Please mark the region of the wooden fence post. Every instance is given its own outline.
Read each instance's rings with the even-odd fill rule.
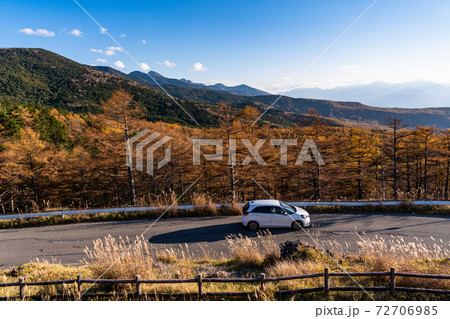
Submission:
[[[203,287],[202,274],[198,274],[197,278],[198,282],[198,298],[200,299],[202,297],[203,293]]]
[[[390,283],[389,285],[390,293],[393,295],[395,291],[395,268],[392,267],[390,270]]]
[[[141,288],[140,275],[136,275],[136,296],[139,300],[142,294]]]
[[[80,274],[78,275],[77,276],[76,282],[77,284],[77,291],[81,296],[82,292],[82,275]]]
[[[329,270],[328,268],[324,268],[324,288],[326,293],[328,294],[329,292]]]
[[[264,291],[265,289],[265,273],[261,273],[260,276],[260,280],[261,290]]]
[[[21,277],[19,279],[19,293],[20,299],[24,299],[24,279],[25,278]]]

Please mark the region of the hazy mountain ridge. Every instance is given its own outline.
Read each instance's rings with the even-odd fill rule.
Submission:
[[[146,73],[139,71],[133,71],[128,74],[128,77],[142,84],[150,86],[158,86],[154,80],[155,80],[162,86],[174,86],[186,88],[208,89],[212,90],[219,91],[246,96],[269,95],[269,93],[256,89],[244,84],[239,85],[235,86],[227,86],[221,83],[219,83],[212,85],[208,85],[201,83],[196,83],[189,80],[183,78],[181,79],[168,78],[154,71]],[[98,66],[94,67],[103,71],[106,67]],[[112,69],[111,73],[118,71],[111,68],[108,69]]]
[[[362,103],[374,106],[387,107],[402,107],[413,108],[436,107],[450,107],[450,85],[439,84],[431,82],[418,81],[395,84],[380,82],[375,82],[368,84],[348,86],[342,86],[329,89],[313,88],[304,88],[291,90],[285,95],[295,98],[302,98],[325,99],[339,101],[358,101]]]

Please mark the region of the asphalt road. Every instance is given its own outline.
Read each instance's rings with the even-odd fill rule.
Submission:
[[[83,250],[86,246],[92,247],[93,240],[109,235],[134,238],[145,231],[144,238],[150,241],[154,253],[162,249],[171,248],[198,258],[206,254],[210,256],[227,256],[229,252],[225,239],[226,235],[241,234],[251,237],[257,237],[256,233],[244,229],[240,222],[240,217],[229,217],[192,218],[160,220],[148,229],[154,221],[116,222],[85,224],[62,225],[34,228],[0,230],[0,266],[5,267],[17,266],[30,261],[55,259],[65,264],[79,263],[85,256]],[[450,250],[450,217],[440,217],[405,215],[377,215],[321,214],[311,216],[313,227],[305,230],[295,232],[289,229],[271,229],[278,243],[290,240],[297,240],[314,245],[317,240],[326,249],[337,249],[328,241],[334,241],[344,245],[347,253],[356,253],[358,249],[358,233],[369,237],[380,236],[390,240],[394,236],[402,236],[406,242],[419,241],[428,245],[436,244]]]

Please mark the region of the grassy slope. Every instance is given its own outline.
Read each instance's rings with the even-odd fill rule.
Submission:
[[[289,276],[303,274],[322,273],[325,268],[329,268],[331,272],[342,272],[341,267],[350,272],[372,272],[387,271],[394,266],[398,272],[446,274],[450,274],[450,259],[442,257],[449,253],[447,247],[442,250],[417,244],[415,252],[398,237],[386,242],[385,240],[361,237],[360,255],[343,255],[332,250],[333,258],[314,247],[301,245],[290,257],[281,258],[278,244],[270,233],[261,233],[256,239],[240,236],[228,238],[227,242],[232,258],[212,259],[205,250],[205,257],[195,259],[190,256],[189,249],[185,247],[177,250],[154,250],[146,240],[137,240],[132,248],[128,248],[135,239],[123,238],[117,239],[110,237],[96,240],[91,248],[85,249],[86,257],[83,266],[64,266],[56,262],[40,261],[23,265],[17,269],[0,270],[0,282],[17,282],[18,277],[23,277],[27,282],[75,279],[78,274],[89,279],[97,278],[101,275],[103,279],[134,279],[136,274],[140,274],[142,279],[191,279],[201,272],[204,278],[257,277],[263,271],[268,277]],[[327,294],[320,292],[278,296],[274,291],[318,287],[323,286],[323,278],[271,282],[266,284],[264,292],[257,285],[246,283],[204,283],[203,291],[209,293],[240,291],[257,292],[256,300],[370,300],[371,297],[378,300],[445,300],[445,295],[406,293],[397,292],[394,296],[384,292],[366,294],[362,292],[334,292]],[[175,285],[163,284],[142,285],[142,292],[149,294],[148,298],[152,299],[151,293],[192,293],[188,300],[196,300],[197,283],[184,283]],[[26,288],[25,295],[44,295],[65,294],[69,300],[76,295],[76,285],[32,286]],[[432,280],[398,277],[396,281],[397,287],[417,287],[448,290],[450,286],[446,280]],[[119,284],[114,286],[96,285],[90,286],[84,283],[83,288],[91,293],[109,293],[113,292],[128,293],[131,298],[135,288],[133,284]],[[388,277],[358,277],[356,281],[363,286],[387,286]],[[354,282],[346,277],[333,277],[330,283],[331,287],[342,286],[354,286]],[[17,296],[17,287],[0,288],[0,297]]]

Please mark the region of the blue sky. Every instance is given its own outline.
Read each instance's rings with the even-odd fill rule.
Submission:
[[[211,83],[220,82],[231,85],[245,83],[275,93],[287,88],[374,0],[361,0],[355,1],[312,1],[252,1],[199,1],[152,0],[144,1],[114,1],[77,0],[138,62],[168,77],[187,78],[197,82]],[[417,80],[450,84],[450,1],[440,0],[425,1],[379,0],[357,24],[346,33],[342,39],[305,74],[295,87],[330,87],[379,81],[396,83]],[[125,53],[109,48],[118,46],[71,0],[9,1],[0,0],[0,47],[38,47],[50,50],[81,63],[111,66],[128,73],[139,68]]]

